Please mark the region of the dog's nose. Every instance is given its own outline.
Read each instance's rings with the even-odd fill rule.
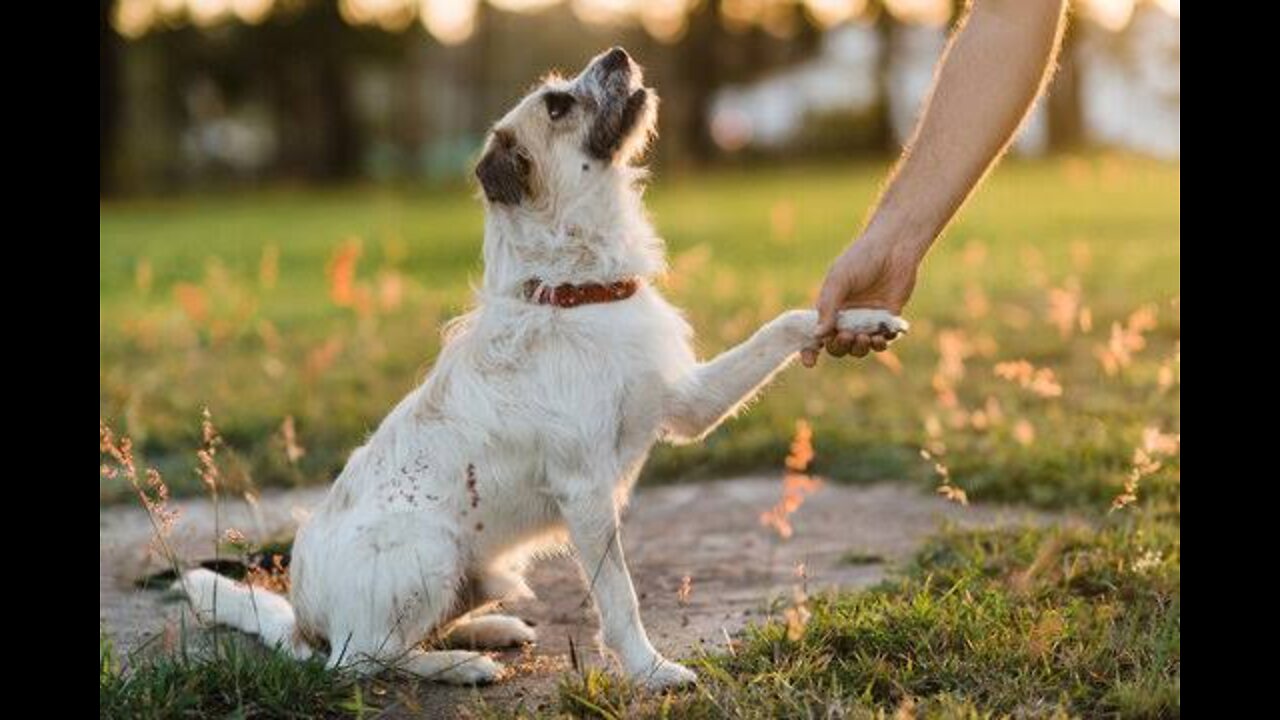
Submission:
[[[627,66],[630,62],[630,58],[627,52],[621,47],[613,47],[600,59],[601,67],[605,72],[613,72],[623,67]]]

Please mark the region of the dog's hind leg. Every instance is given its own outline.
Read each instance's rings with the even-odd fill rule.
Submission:
[[[457,592],[455,606],[451,616],[460,617],[470,613],[481,612],[490,609],[499,603],[530,599],[536,597],[519,571],[497,567],[490,567],[468,573]]]
[[[491,683],[499,679],[503,671],[503,666],[482,653],[460,650],[427,651],[414,649],[397,661],[396,667],[428,680],[442,683],[460,685],[477,685]]]
[[[328,667],[348,667],[366,675],[390,667],[403,667],[405,658],[418,656],[418,646],[443,630],[457,611],[462,572],[452,534],[447,528],[433,527],[429,518],[401,513],[382,517],[368,525],[362,536],[364,553],[354,556],[347,566],[343,583],[330,589],[332,596],[323,598],[327,616],[324,623],[331,649]]]
[[[475,568],[467,574],[457,591],[454,606],[449,615],[450,621],[439,629],[438,635],[447,646],[486,649],[497,649],[517,646],[536,641],[536,633],[528,624],[516,617],[497,614],[486,614],[506,603],[535,597],[521,573],[528,561],[526,552],[501,558],[485,567]]]
[[[415,646],[393,654],[382,653],[378,658],[371,653],[361,652],[353,653],[353,660],[337,662],[340,656],[337,651],[330,659],[329,668],[339,668],[367,677],[376,675],[387,670],[400,670],[427,680],[448,684],[465,685],[487,684],[498,679],[503,671],[503,666],[482,653],[464,650],[425,650]]]
[[[517,617],[497,614],[463,618],[449,628],[444,640],[448,646],[481,649],[498,649],[518,646],[536,641],[536,632],[526,623]]]

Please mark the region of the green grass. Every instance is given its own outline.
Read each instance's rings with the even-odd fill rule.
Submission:
[[[1085,522],[1057,528],[945,533],[925,547],[909,567],[872,591],[814,597],[798,640],[789,639],[781,605],[741,639],[734,653],[691,659],[703,679],[697,690],[655,696],[597,672],[567,677],[561,685],[559,715],[610,717],[888,717],[909,706],[920,717],[1176,717],[1180,715],[1180,453],[1155,453],[1162,467],[1141,480],[1135,505],[1106,512],[1151,433],[1180,433],[1180,180],[1178,166],[1102,156],[1002,165],[930,256],[908,312],[914,332],[894,347],[900,367],[874,361],[824,361],[817,371],[790,370],[751,410],[696,447],[656,450],[643,482],[670,482],[779,467],[799,417],[814,426],[815,471],[843,481],[897,479],[932,486],[943,473],[971,499],[1073,509]],[[138,442],[143,463],[159,467],[176,493],[200,489],[193,469],[201,406],[208,405],[228,445],[218,454],[228,484],[327,483],[349,452],[426,370],[438,348],[437,327],[467,304],[467,282],[479,275],[480,211],[466,193],[361,190],[108,205],[101,207],[100,412],[103,419]],[[827,264],[859,224],[883,167],[830,166],[656,180],[649,205],[670,246],[673,269],[664,291],[689,314],[707,356],[740,341],[782,308],[806,305]],[[360,715],[389,690],[263,654],[229,650],[212,663],[165,653],[122,669],[104,642],[100,696],[103,717]],[[334,304],[325,271],[337,248],[350,236],[362,239],[356,279],[376,299],[366,312]],[[994,374],[996,364],[1016,359],[1053,371],[1062,395],[1048,398]],[[1109,374],[1099,359],[1116,324],[1127,325],[1141,307],[1155,319],[1131,335],[1131,358]],[[1048,316],[1054,291],[1075,287],[1092,323],[1062,334]],[[290,415],[306,455],[290,462],[280,425]],[[280,252],[275,277],[261,271],[267,245]],[[104,503],[126,496],[119,481],[102,481]],[[850,546],[845,561],[870,565],[881,560]],[[396,281],[402,290],[399,304],[376,302]],[[476,714],[505,716],[480,705]]]
[[[104,634],[100,639],[100,718],[242,717],[301,718],[357,716],[365,692],[352,679],[325,670],[323,659],[302,662],[259,648],[255,648],[224,634],[212,638],[213,657],[191,651],[184,636],[182,647],[170,653],[147,653],[124,669]]]
[[[976,498],[1025,501],[1042,506],[1097,504],[1109,498],[1144,425],[1177,425],[1178,392],[1156,392],[1152,380],[1179,337],[1179,168],[1140,160],[1105,156],[1002,165],[930,256],[908,314],[916,330],[896,346],[900,375],[877,362],[826,362],[816,371],[791,370],[747,413],[694,448],[657,448],[644,482],[713,477],[774,467],[786,448],[796,417],[814,425],[819,472],[844,481],[908,478],[932,483],[930,467],[918,457],[928,415],[941,416],[952,476]],[[199,490],[193,469],[201,407],[208,405],[229,446],[224,456],[229,481],[267,485],[329,482],[349,453],[431,366],[441,323],[463,310],[480,271],[481,209],[464,191],[354,190],[345,192],[273,193],[191,200],[103,204],[100,214],[100,416],[134,439],[147,463],[159,468],[176,493]],[[664,290],[691,317],[704,356],[739,342],[783,308],[808,305],[828,263],[859,225],[885,169],[877,165],[845,165],[655,180],[648,204],[670,248],[673,270]],[[973,351],[956,386],[958,401],[970,413],[995,398],[1007,421],[982,430],[956,425],[936,408],[931,378],[938,363],[940,338],[958,330]],[[1148,303],[1157,309],[1157,324],[1131,365],[1115,377],[1104,375],[1093,353],[1115,322]],[[325,267],[349,237],[362,243],[355,281],[373,298],[366,312],[339,305],[331,298]],[[1061,398],[1041,401],[991,373],[996,361],[1023,359],[1055,369],[1066,391]],[[1077,281],[1094,329],[1063,339],[1046,319],[1050,289]],[[286,460],[280,426],[291,415],[305,454],[295,463]],[[1039,441],[1026,446],[1008,441],[1019,419],[1030,423]],[[122,483],[102,483],[104,502],[124,498]],[[990,307],[984,315],[965,297],[980,290]],[[275,272],[263,272],[271,247],[278,255]]]
[[[797,641],[788,638],[786,622],[774,619],[752,629],[735,652],[695,660],[702,679],[697,690],[664,696],[644,693],[623,682],[597,674],[570,677],[560,685],[561,711],[576,717],[750,717],[884,717],[908,704],[922,717],[1096,717],[1167,718],[1180,716],[1180,545],[1178,525],[1149,506],[1134,517],[1111,518],[1096,528],[1080,527],[1024,531],[951,532],[929,543],[904,575],[868,592],[824,596],[810,600],[811,617]]]
[[[596,670],[562,680],[559,707],[540,716],[621,718],[812,717],[885,717],[908,705],[922,717],[1096,717],[1167,718],[1180,716],[1180,498],[1175,484],[1165,483],[1145,495],[1138,509],[1100,518],[1096,524],[1044,529],[946,532],[927,545],[901,575],[867,592],[816,596],[808,602],[811,616],[797,640],[790,639],[779,607],[741,639],[733,652],[688,660],[700,673],[700,686],[686,692],[654,694]],[[189,660],[185,653],[153,657],[127,673],[120,672],[102,640],[101,717],[213,716],[235,711],[246,717],[354,716],[380,706],[367,700],[387,695],[387,685],[324,672],[319,662],[301,663],[228,641],[216,662]],[[472,709],[480,717],[510,717],[481,703]],[[414,689],[395,691],[392,697],[411,707]]]

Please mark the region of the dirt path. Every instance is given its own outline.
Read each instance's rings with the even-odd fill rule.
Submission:
[[[945,519],[967,527],[1039,521],[1027,511],[983,506],[960,507],[902,484],[847,486],[824,483],[792,517],[795,534],[784,542],[759,522],[759,515],[779,500],[782,485],[779,477],[756,477],[725,481],[639,489],[624,524],[623,541],[651,639],[661,652],[675,658],[724,650],[727,638],[764,613],[771,599],[791,596],[797,564],[805,563],[810,594],[829,587],[863,588],[884,578],[888,570],[909,558]],[[554,699],[556,678],[568,665],[569,637],[587,665],[604,665],[593,644],[596,623],[573,561],[559,557],[536,565],[529,582],[540,599],[516,604],[509,611],[537,624],[539,639],[533,663],[516,651],[503,654],[503,661],[518,668],[516,676],[490,688],[478,690],[429,686],[422,699],[428,717],[448,717],[477,692],[489,706],[535,708]],[[100,511],[100,612],[102,624],[123,654],[177,621],[182,604],[161,604],[159,593],[135,591],[129,581],[160,564],[145,559],[151,529],[142,510],[131,507],[111,507]],[[255,514],[244,502],[223,502],[221,527],[236,527],[253,541],[294,526],[293,509],[309,507],[323,495],[323,488],[264,495]],[[173,542],[181,557],[204,558],[212,555],[213,511],[207,499],[183,502],[182,515],[173,532]],[[691,591],[684,603],[679,596],[683,576],[691,577]],[[864,557],[857,565],[845,559],[851,551]]]

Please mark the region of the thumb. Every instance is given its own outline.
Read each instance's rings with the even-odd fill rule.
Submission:
[[[815,338],[823,338],[835,332],[841,294],[836,281],[829,277],[821,289],[816,306],[818,313],[818,321],[815,331]]]

